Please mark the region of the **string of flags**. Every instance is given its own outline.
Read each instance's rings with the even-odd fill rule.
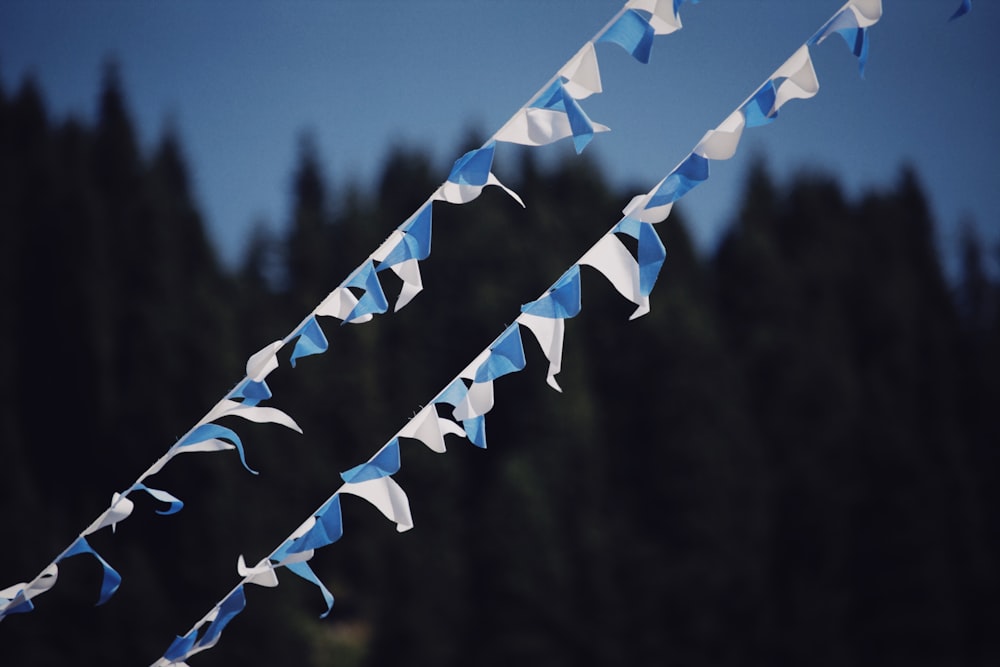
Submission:
[[[561,392],[555,376],[560,373],[566,320],[575,317],[582,309],[581,267],[589,266],[605,277],[622,296],[637,306],[630,320],[649,312],[649,298],[667,254],[654,226],[667,218],[674,203],[708,178],[710,161],[730,159],[736,153],[743,129],[771,124],[788,100],[813,98],[820,86],[812,61],[811,48],[839,33],[857,58],[862,73],[867,55],[868,29],[882,18],[881,0],[849,0],[718,126],[708,131],[689,154],[650,191],[633,198],[624,209],[622,218],[536,299],[522,306],[518,317],[367,461],[341,473],[341,486],[267,556],[249,567],[241,554],[236,565],[242,580],[185,634],[177,637],[152,667],[184,666],[188,658],[217,644],[224,628],[246,607],[246,585],[278,586],[278,570],[283,567],[318,587],[325,605],[321,618],[330,614],[335,598],[308,564],[318,550],[336,542],[343,536],[341,497],[354,495],[370,502],[402,532],[414,527],[408,497],[393,477],[401,468],[400,440],[417,440],[436,453],[446,452],[446,435],[458,436],[481,448],[487,448],[485,418],[494,405],[494,381],[526,368],[522,329],[530,330],[548,361],[546,383]],[[634,254],[619,238],[620,234],[637,240]]]
[[[110,506],[61,553],[32,579],[0,590],[0,618],[34,609],[33,599],[52,588],[58,579],[58,564],[65,559],[85,553],[93,556],[104,570],[98,605],[110,598],[121,584],[121,576],[87,542],[86,536],[129,518],[135,506],[129,495],[143,491],[169,506],[158,514],[176,514],[184,503],[169,493],[144,484],[178,454],[235,450],[243,466],[254,475],[258,473],[249,466],[241,437],[234,430],[216,423],[222,417],[233,416],[257,423],[274,423],[302,433],[293,418],[278,408],[260,405],[273,397],[265,378],[278,367],[278,351],[294,343],[289,362],[294,369],[299,358],[324,353],[330,345],[317,317],[333,317],[345,323],[361,324],[390,309],[378,275],[389,269],[402,284],[393,309],[399,311],[423,289],[418,263],[428,258],[431,249],[432,205],[436,200],[459,205],[476,199],[487,186],[498,186],[524,207],[519,196],[501,183],[491,170],[497,141],[539,147],[571,136],[578,153],[582,151],[595,134],[610,129],[589,120],[579,101],[603,91],[594,44],[611,43],[621,46],[642,64],[649,61],[654,36],[673,33],[682,27],[678,11],[685,2],[695,4],[700,0],[629,0],[601,30],[592,38],[483,146],[457,159],[444,183],[329,295],[284,338],[267,345],[248,359],[244,378],[126,489],[113,494]]]

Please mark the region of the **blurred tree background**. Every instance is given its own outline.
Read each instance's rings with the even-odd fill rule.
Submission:
[[[571,665],[1000,665],[1000,482],[1000,296],[995,252],[967,236],[960,282],[946,282],[933,239],[934,225],[918,175],[903,169],[895,186],[851,202],[831,177],[814,173],[776,184],[760,159],[747,180],[740,213],[711,257],[695,253],[680,210],[659,227],[669,253],[647,317],[628,323],[631,308],[598,274],[585,271],[582,314],[568,323],[561,395],[544,385],[544,359],[529,336],[527,371],[499,381],[485,452],[454,438],[443,457],[407,440],[398,480],[408,493],[417,528],[401,535],[364,501],[344,501],[345,536],[311,562],[338,600],[326,620],[315,588],[284,572],[278,589],[248,589],[248,606],[197,665]],[[291,329],[431,193],[444,172],[424,152],[402,148],[387,156],[379,184],[335,187],[308,137],[302,141],[285,236],[258,232],[239,268],[221,265],[194,200],[181,144],[169,130],[152,152],[140,149],[119,81],[108,72],[96,127],[51,119],[34,83],[0,93],[0,586],[31,578],[241,377],[246,357]],[[139,496],[134,518],[90,541],[125,579],[109,603],[95,608],[101,574],[91,558],[64,560],[58,586],[37,600],[37,609],[0,623],[2,665],[150,664],[235,584],[238,553],[256,563],[340,485],[338,473],[365,460],[615,222],[631,192],[615,192],[587,157],[544,168],[527,152],[502,178],[525,198],[526,211],[494,188],[465,206],[435,205],[433,255],[422,267],[427,292],[401,312],[359,327],[323,320],[332,349],[272,374],[273,405],[289,412],[305,430],[303,437],[272,425],[237,424],[258,477],[245,473],[232,453],[180,457],[150,481],[187,502],[181,514],[158,518],[153,501]]]

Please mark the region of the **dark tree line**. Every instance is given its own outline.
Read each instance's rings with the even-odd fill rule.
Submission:
[[[560,395],[544,385],[545,359],[526,336],[527,370],[497,382],[497,405],[487,418],[488,451],[454,439],[443,457],[406,441],[398,480],[409,496],[417,528],[402,535],[365,503],[344,501],[344,538],[316,554],[312,566],[338,599],[328,620],[316,589],[283,572],[278,589],[249,589],[247,608],[226,630],[219,646],[192,664],[417,665],[941,665],[996,665],[1000,550],[1000,425],[1000,289],[990,255],[968,236],[958,285],[945,281],[933,240],[933,224],[917,174],[904,168],[894,187],[850,201],[833,178],[811,173],[777,184],[760,161],[750,171],[738,216],[711,257],[695,253],[680,210],[659,227],[668,255],[647,316],[627,323],[631,307],[595,271],[583,273],[583,313],[568,322]],[[151,152],[140,150],[119,83],[111,74],[101,94],[96,125],[52,121],[33,82],[0,94],[0,587],[30,578],[234,384],[248,355],[286,333],[428,197],[447,169],[419,150],[394,150],[371,190],[333,186],[314,147],[303,141],[285,235],[256,234],[239,268],[221,265],[192,196],[182,148],[169,132]],[[38,599],[36,611],[0,622],[0,663],[6,665],[149,664],[234,584],[237,554],[255,563],[339,486],[338,473],[365,460],[615,222],[630,192],[615,191],[586,156],[544,169],[526,152],[501,175],[528,203],[525,210],[495,190],[462,207],[435,204],[432,257],[421,265],[426,291],[404,310],[359,327],[323,320],[332,349],[272,374],[273,401],[305,428],[302,436],[271,425],[236,424],[259,478],[245,473],[232,453],[184,455],[149,482],[185,500],[183,513],[158,518],[154,501],[137,496],[136,516],[90,541],[125,578],[118,595],[95,609],[100,568],[85,557],[62,562],[59,585]]]

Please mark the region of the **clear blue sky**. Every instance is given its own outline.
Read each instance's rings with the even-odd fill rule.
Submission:
[[[152,146],[169,119],[180,132],[199,201],[216,243],[227,259],[238,258],[254,220],[280,227],[288,217],[290,180],[302,131],[314,134],[330,182],[371,184],[390,145],[400,142],[430,150],[443,181],[469,127],[491,135],[523,104],[622,6],[624,0],[323,0],[284,2],[252,0],[4,0],[0,5],[0,81],[10,93],[28,72],[37,76],[53,117],[94,117],[104,60],[113,55],[119,62],[131,110],[145,146]],[[1000,1],[976,0],[972,14],[949,24],[958,0],[884,0],[884,18],[871,31],[871,53],[865,79],[858,78],[856,63],[839,37],[812,50],[821,88],[817,98],[789,103],[775,124],[747,131],[734,159],[714,164],[711,179],[682,200],[697,241],[707,248],[731,216],[750,157],[763,152],[781,180],[801,165],[823,168],[840,177],[851,194],[893,183],[904,160],[915,164],[929,192],[945,253],[955,250],[959,219],[970,217],[989,244],[1000,244],[1000,133],[997,128],[1000,87]],[[650,65],[640,65],[613,44],[597,46],[605,92],[582,103],[590,117],[613,128],[589,146],[614,182],[635,185],[634,195],[649,189],[690,152],[704,132],[722,121],[841,5],[843,0],[704,0],[682,8],[683,31],[656,39]],[[501,175],[517,169],[513,148],[499,148],[495,168]],[[569,141],[535,150],[542,157],[572,154]],[[385,233],[400,223],[385,220]]]

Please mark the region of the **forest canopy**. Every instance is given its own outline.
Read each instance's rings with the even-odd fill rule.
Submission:
[[[568,323],[560,394],[545,386],[545,358],[529,344],[526,372],[499,381],[485,452],[455,440],[444,456],[407,446],[397,479],[409,495],[417,528],[401,536],[369,506],[344,504],[345,537],[311,562],[337,600],[327,620],[315,588],[286,576],[278,588],[249,590],[247,606],[203,664],[400,665],[611,665],[986,665],[999,663],[1000,504],[1000,290],[991,253],[968,235],[959,282],[945,280],[920,175],[903,167],[894,186],[850,200],[832,176],[806,172],[786,183],[774,182],[762,158],[750,170],[737,215],[714,253],[695,252],[680,209],[659,227],[668,254],[647,315],[629,323],[630,306],[595,272],[584,276],[583,313]],[[247,356],[291,329],[429,195],[442,178],[420,150],[393,150],[371,191],[335,187],[314,148],[302,143],[284,234],[257,233],[239,268],[222,265],[194,199],[182,145],[168,133],[151,152],[140,149],[120,83],[108,77],[95,124],[52,120],[34,82],[0,93],[0,407],[0,571],[9,583],[32,576],[241,377]],[[253,562],[265,555],[340,484],[339,473],[366,459],[613,223],[633,192],[618,192],[586,156],[543,168],[527,153],[502,179],[525,199],[525,210],[497,190],[461,207],[435,208],[433,253],[422,269],[426,291],[404,310],[361,326],[329,327],[330,352],[273,375],[274,404],[294,416],[304,436],[265,424],[241,429],[255,478],[229,453],[180,457],[156,478],[187,505],[177,516],[157,517],[155,502],[138,499],[135,518],[92,542],[123,576],[121,590],[96,609],[99,568],[78,558],[61,565],[60,585],[38,601],[36,610],[0,624],[2,664],[66,665],[84,655],[99,664],[149,664],[233,585],[238,554]]]

